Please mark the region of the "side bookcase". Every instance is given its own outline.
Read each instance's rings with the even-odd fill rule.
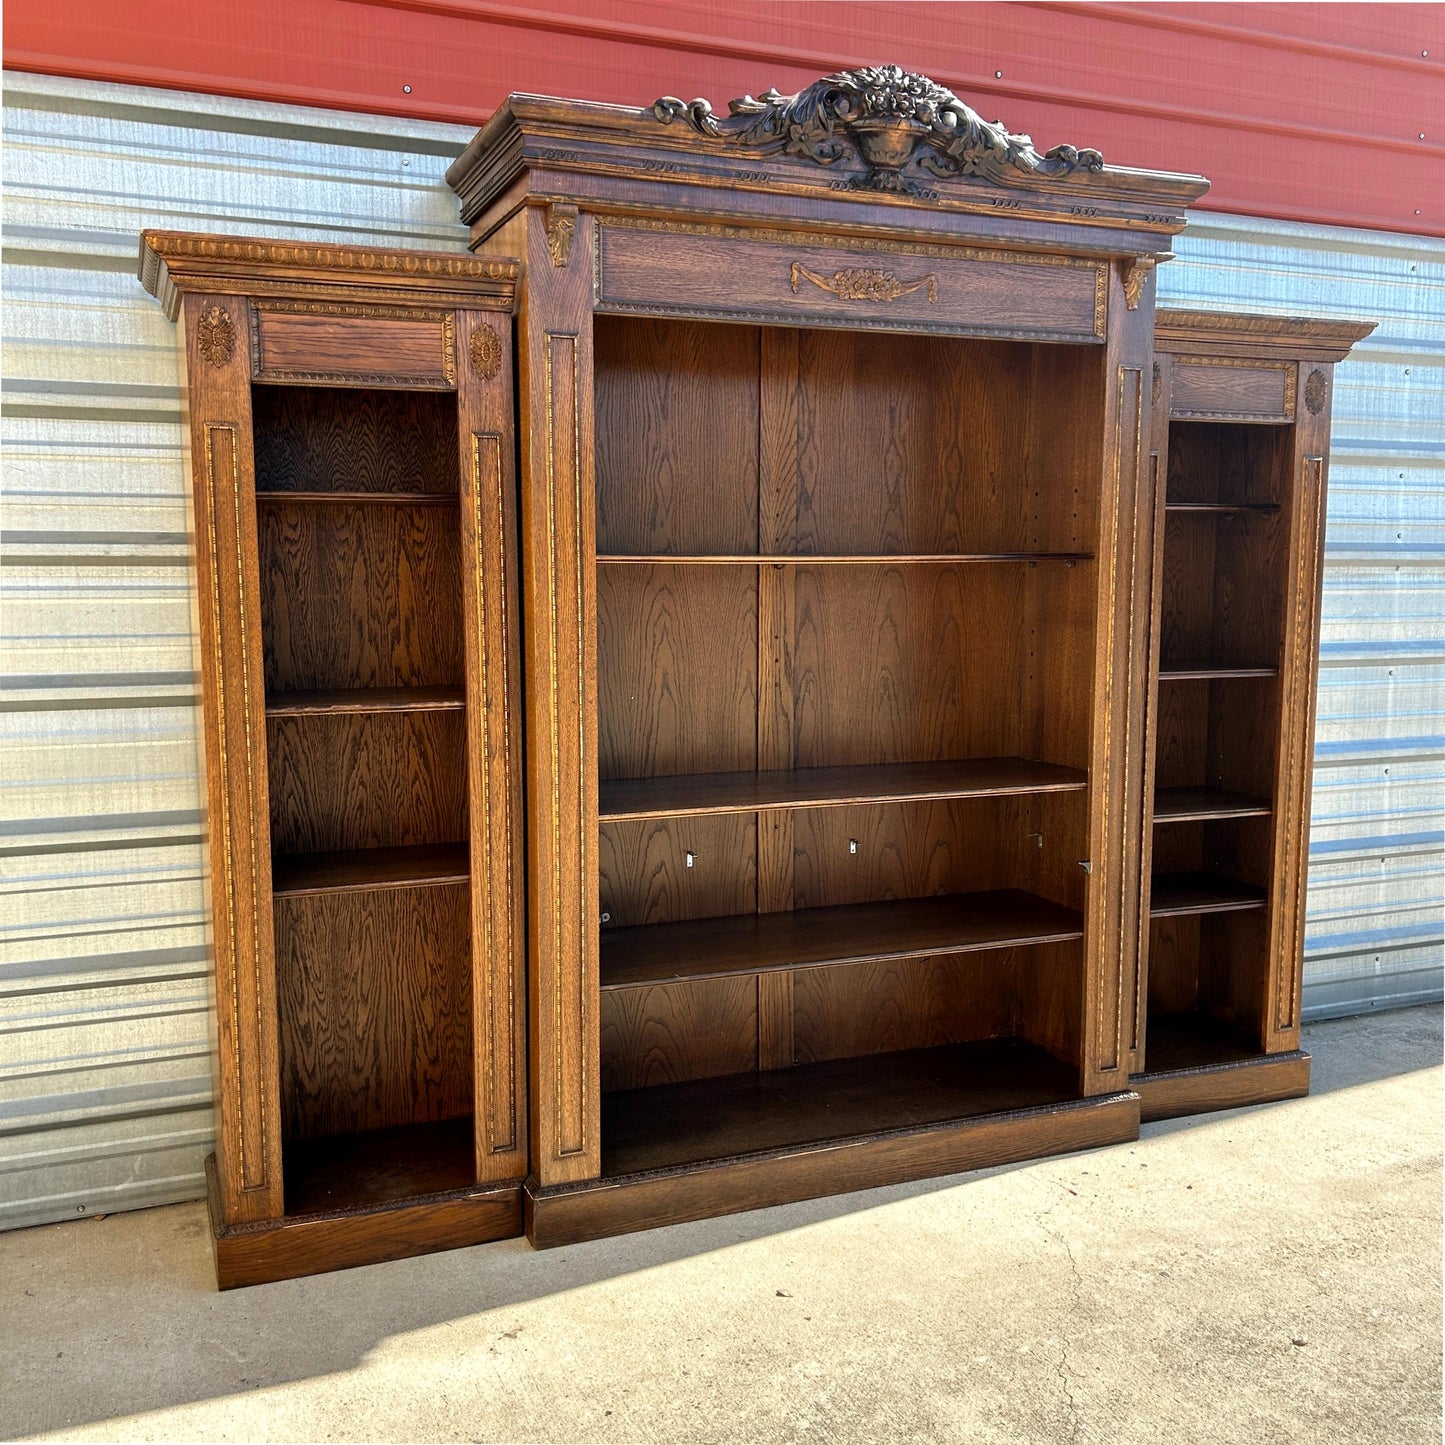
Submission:
[[[182,328],[190,429],[215,961],[217,1149],[208,1171],[219,1280],[224,1288],[517,1234],[527,1153],[522,1015],[519,670],[517,649],[511,335],[515,266],[474,257],[148,232],[141,244],[141,279]]]
[[[1147,1119],[1295,1096],[1309,1091],[1309,1056],[1299,1050],[1305,893],[1333,367],[1373,328],[1370,324],[1162,310],[1157,314],[1154,454],[1162,461],[1157,482],[1149,724],[1145,748],[1147,908],[1131,1031],[1132,1079]]]

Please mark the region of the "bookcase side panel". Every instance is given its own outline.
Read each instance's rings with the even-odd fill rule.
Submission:
[[[281,1147],[264,689],[250,384],[249,305],[241,295],[186,295],[182,312],[189,404],[209,831],[209,880],[213,912],[217,1022],[217,1174],[221,1212],[226,1225],[273,1219],[283,1214]]]
[[[523,570],[522,579],[527,673],[530,891],[529,1012],[531,1174],[544,1186],[598,1177],[601,1165],[598,1020],[597,695],[596,652],[594,425],[592,394],[593,218],[570,207],[530,207],[524,237],[528,281],[520,317]]]
[[[461,505],[462,593],[467,709],[468,798],[471,875],[471,950],[477,1179],[486,1182],[521,1181],[527,1161],[524,980],[525,949],[521,771],[523,765],[518,593],[515,566],[517,543],[513,425],[511,317],[461,310],[456,316]]]

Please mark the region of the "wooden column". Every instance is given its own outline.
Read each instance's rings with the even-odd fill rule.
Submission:
[[[1083,1093],[1091,1095],[1127,1088],[1131,1059],[1129,1014],[1136,994],[1141,923],[1142,756],[1147,684],[1148,626],[1154,514],[1150,450],[1151,366],[1155,276],[1151,257],[1110,267],[1104,439],[1104,483],[1101,487],[1092,740],[1090,764],[1091,808],[1086,920]]]
[[[265,690],[258,604],[260,592],[250,391],[250,309],[244,296],[191,294],[184,298],[182,315],[188,381],[205,760],[217,1018],[217,1175],[222,1216],[227,1225],[275,1218],[284,1213],[266,753]]]
[[[522,496],[525,645],[528,673],[529,889],[529,1039],[531,1062],[531,1174],[540,1187],[593,1178],[600,1174],[596,687],[594,429],[592,391],[593,220],[573,207],[553,204],[528,208],[524,236],[527,280],[520,320],[521,440],[527,485]]]
[[[525,1021],[521,992],[525,969],[523,902],[525,895],[521,784],[522,728],[521,680],[512,660],[520,610],[511,560],[516,554],[515,469],[512,435],[512,344],[509,317],[463,310],[456,315],[457,376],[460,444],[463,631],[466,671],[469,831],[471,842],[472,993],[477,1177],[482,1182],[520,1181],[527,1172]]]
[[[1316,704],[1333,364],[1302,361],[1295,386],[1296,413],[1290,469],[1290,568],[1285,584],[1280,686],[1282,729],[1278,751],[1275,796],[1270,940],[1262,1043],[1267,1054],[1299,1048],[1303,950]]]

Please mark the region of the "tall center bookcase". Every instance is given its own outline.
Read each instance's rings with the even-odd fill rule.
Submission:
[[[530,1238],[547,1244],[1131,1137],[1139,1127],[1123,1021],[1135,989],[1152,512],[1148,456],[1154,272],[1202,179],[1114,169],[1068,146],[1042,155],[922,79],[887,69],[833,76],[794,99],[739,103],[729,119],[665,98],[647,112],[514,95],[449,172],[478,251],[524,261],[519,343],[524,616],[528,678]]]

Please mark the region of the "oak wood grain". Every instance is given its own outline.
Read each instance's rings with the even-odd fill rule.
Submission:
[[[276,963],[284,1127],[289,1140],[357,1132],[472,1115],[473,1108],[470,951],[466,886],[380,890],[279,898],[276,907]]]
[[[269,506],[259,510],[262,600],[267,689],[277,691],[369,687],[456,686],[463,676],[458,518],[453,510],[358,505],[329,508]]]
[[[256,387],[253,398],[258,490],[269,492],[425,493],[455,499],[458,491],[454,438],[457,425],[457,401],[449,394],[342,387],[295,386]]]
[[[272,844],[277,853],[292,854],[458,842],[466,839],[467,754],[464,717],[455,710],[372,714],[347,713],[270,718],[267,730]]]

